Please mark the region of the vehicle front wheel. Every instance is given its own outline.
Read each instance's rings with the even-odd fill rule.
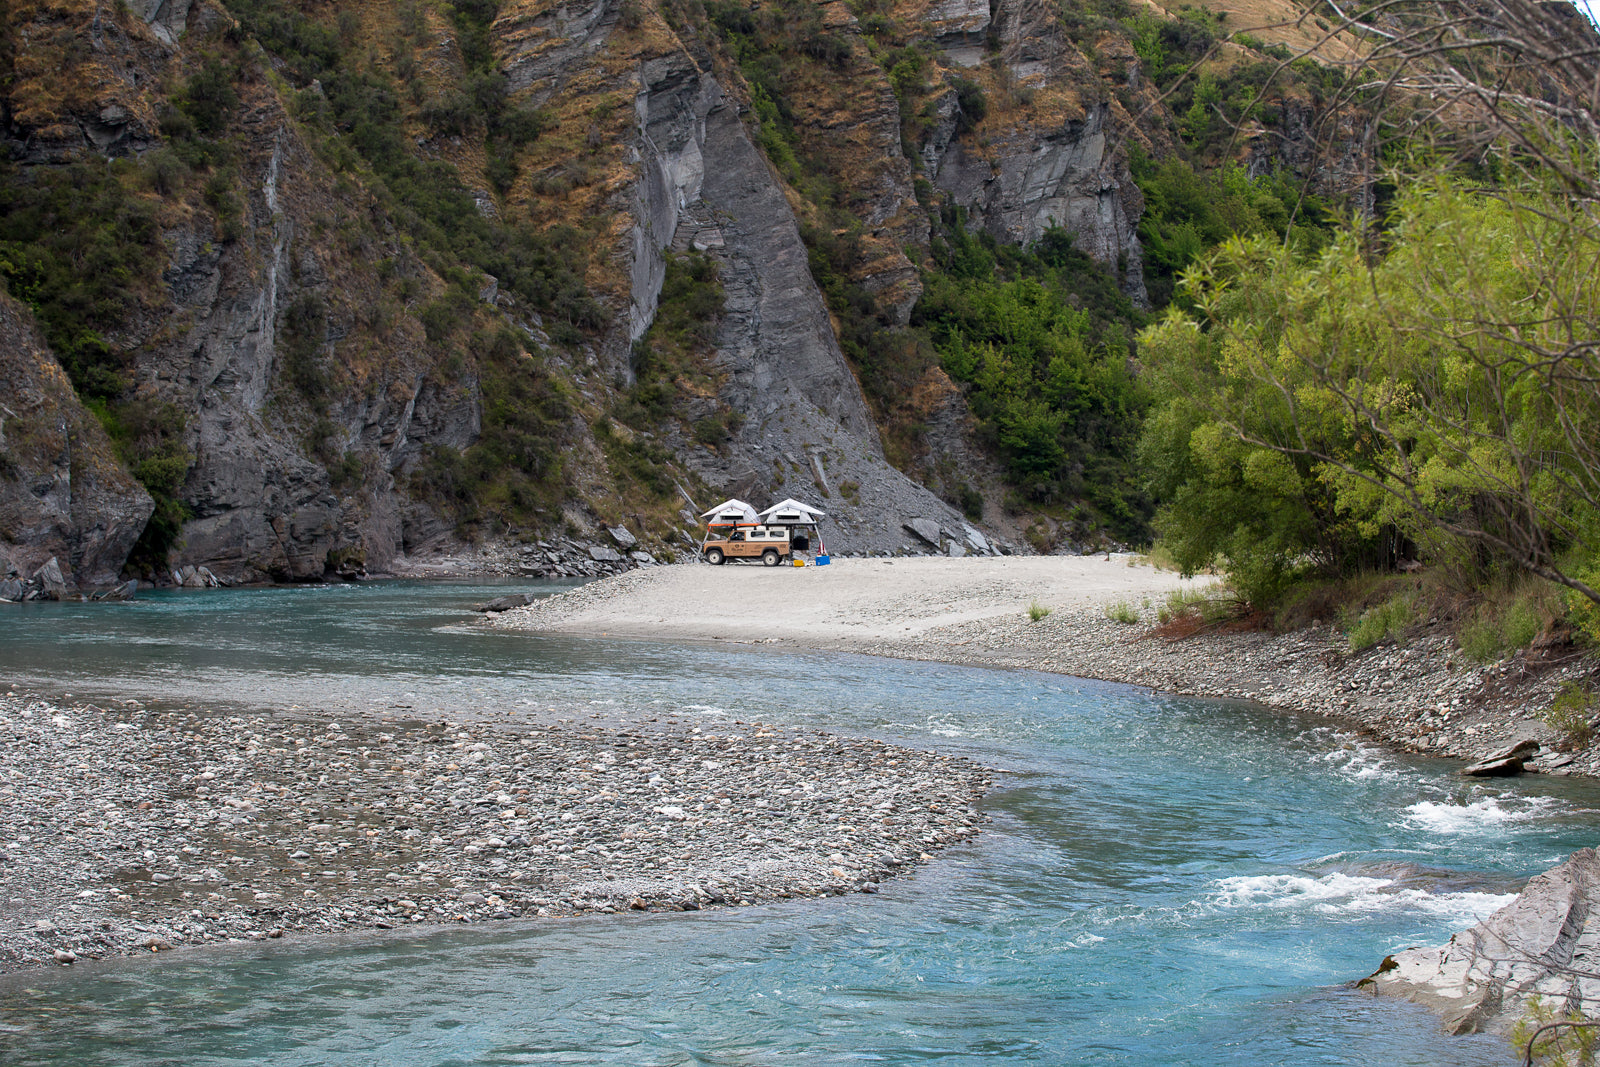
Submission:
[[[705,557],[708,563],[715,565],[722,565],[724,562],[724,553],[719,548],[711,548],[706,553]]]
[[[769,549],[764,552],[762,557],[764,565],[770,567],[774,567],[778,566],[780,557],[777,550]]]

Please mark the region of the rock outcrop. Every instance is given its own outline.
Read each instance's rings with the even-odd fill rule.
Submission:
[[[1527,1012],[1529,999],[1536,996],[1558,1016],[1594,1017],[1600,1010],[1600,857],[1594,849],[1583,849],[1559,866],[1535,877],[1513,902],[1443,946],[1406,949],[1385,959],[1377,972],[1360,983],[1363,989],[1420,1003],[1437,1013],[1450,1033],[1507,1032]]]
[[[0,294],[0,578],[13,568],[26,578],[47,569],[51,596],[113,585],[154,507],[151,497],[125,470],[100,422],[80,403],[64,370],[43,343],[26,310],[9,297]]]

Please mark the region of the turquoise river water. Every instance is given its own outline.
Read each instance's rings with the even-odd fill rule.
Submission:
[[[0,981],[0,1064],[254,1065],[751,1064],[922,1063],[1499,1065],[1517,1061],[1501,1038],[1450,1038],[1421,1010],[1361,995],[1350,987],[1397,947],[1438,942],[1504,903],[1526,878],[1596,840],[1600,794],[1592,784],[1548,777],[1485,785],[1452,777],[1456,764],[1387,755],[1325,726],[1242,704],[1174,697],[1066,677],[733,646],[626,642],[485,631],[466,608],[509,588],[388,582],[361,586],[148,594],[129,605],[26,605],[0,612],[0,679],[50,693],[229,709],[476,718],[526,715],[716,723],[736,718],[809,725],[963,754],[1004,771],[986,804],[991,830],[874,895],[705,913],[601,917],[224,946],[19,975]]]

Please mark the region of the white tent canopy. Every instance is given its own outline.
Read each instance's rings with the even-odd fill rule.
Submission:
[[[760,513],[759,517],[762,522],[776,524],[813,524],[818,520],[826,517],[825,513],[818,509],[789,497]]]
[[[731,498],[702,514],[701,518],[709,524],[720,525],[740,523],[754,524],[759,521],[758,516],[752,505],[736,498]]]

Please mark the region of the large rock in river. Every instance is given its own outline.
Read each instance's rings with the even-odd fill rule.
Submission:
[[[1361,988],[1414,1001],[1437,1012],[1451,1033],[1506,1032],[1526,1013],[1528,999],[1536,995],[1561,1018],[1570,1013],[1590,1018],[1600,1013],[1600,858],[1594,849],[1583,849],[1557,867],[1534,878],[1514,901],[1443,946],[1406,949],[1385,959],[1376,973],[1361,982]]]

